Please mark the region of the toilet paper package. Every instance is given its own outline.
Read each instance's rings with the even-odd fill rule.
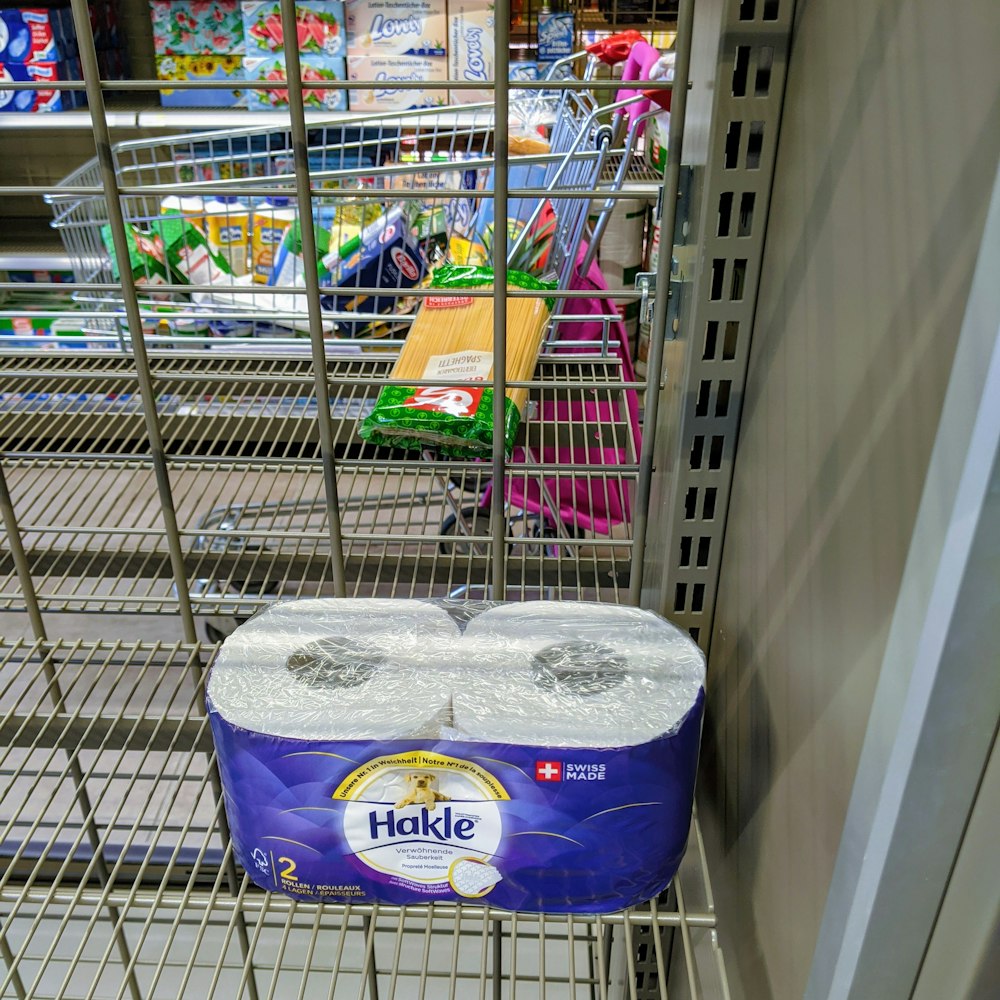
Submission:
[[[275,605],[238,628],[225,642],[208,677],[208,704],[236,857],[259,886],[304,900],[403,904],[477,900],[505,909],[540,912],[604,913],[647,900],[665,889],[683,856],[690,821],[703,706],[704,657],[686,634],[652,613],[630,608],[561,602],[491,603],[344,599],[299,601]]]

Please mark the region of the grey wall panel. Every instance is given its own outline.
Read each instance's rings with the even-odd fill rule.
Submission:
[[[996,821],[1000,813],[1000,749],[994,746],[989,762],[938,919],[912,1000],[936,1000],[948,996],[959,996],[975,1000],[987,1000],[995,995],[1000,978],[1000,889],[995,878],[984,878],[984,872],[995,871]]]
[[[798,997],[805,987],[873,695],[976,258],[1000,147],[1000,5],[977,0],[947,10],[929,0],[823,3],[815,0],[797,5],[778,156],[713,634],[702,796],[713,820],[722,862],[715,874],[734,934],[728,943],[749,997]]]

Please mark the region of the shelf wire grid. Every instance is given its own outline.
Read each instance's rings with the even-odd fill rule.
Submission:
[[[191,599],[199,615],[248,615],[274,599],[328,594],[330,545],[315,394],[309,359],[237,358],[205,354],[152,356],[150,370],[158,388],[157,411]],[[125,358],[37,354],[8,360],[0,371],[0,410],[7,428],[5,469],[38,600],[46,611],[170,613],[178,607],[155,469],[150,459],[135,378]],[[491,474],[486,462],[430,461],[359,445],[355,427],[392,368],[392,352],[334,361],[328,370],[345,564],[352,593],[359,596],[482,596],[491,568],[489,513],[482,499]],[[521,439],[523,461],[507,466],[507,488],[549,498],[562,509],[564,495],[582,484],[608,508],[613,494],[624,495],[636,478],[638,447],[625,404],[626,383],[616,359],[581,355],[544,358],[532,386],[532,401]],[[506,524],[508,595],[618,598],[631,566],[631,530],[623,523],[607,534],[588,533],[572,510],[563,510],[562,524],[510,506]],[[558,448],[612,448],[622,464],[552,464]],[[22,598],[13,560],[0,556],[0,601],[14,608]],[[542,406],[568,415],[545,421],[533,418]],[[588,419],[586,406],[597,403],[602,417]]]
[[[648,906],[600,916],[510,913],[483,906],[393,906],[308,903],[263,892],[242,875],[235,887],[226,882],[232,848],[219,827],[224,808],[213,780],[214,752],[204,706],[203,679],[215,648],[193,644],[14,641],[0,642],[0,711],[3,739],[0,749],[0,844],[6,856],[0,887],[4,964],[0,996],[100,1000],[129,996],[131,976],[140,997],[247,997],[299,997],[468,997],[665,998],[669,967],[677,962],[692,997],[723,996],[714,905],[700,832],[695,821],[687,858],[670,891]],[[648,952],[648,969],[617,995],[615,950]],[[237,931],[242,919],[249,945],[241,952]],[[697,949],[707,950],[714,961],[698,962]],[[105,880],[95,877],[99,860],[108,870]],[[51,713],[39,714],[42,701],[54,704]]]
[[[685,983],[684,996],[727,996],[703,847],[696,822],[690,851],[668,895],[644,908],[599,917],[514,914],[473,906],[402,907],[314,905],[263,893],[236,869],[228,840],[200,683],[213,650],[196,645],[192,613],[229,624],[276,598],[321,595],[548,597],[622,601],[642,552],[633,552],[634,526],[596,535],[572,511],[548,532],[496,492],[482,503],[483,484],[519,482],[540,491],[573,478],[607,499],[615,489],[627,497],[651,472],[653,455],[624,418],[527,420],[521,444],[531,449],[524,462],[505,462],[498,421],[492,462],[427,461],[376,452],[359,443],[353,429],[395,360],[391,346],[379,341],[349,357],[327,340],[314,288],[304,298],[310,321],[310,340],[286,341],[290,358],[248,349],[163,352],[141,336],[146,307],[130,273],[114,291],[122,354],[95,350],[6,351],[0,363],[0,416],[5,426],[0,471],[14,501],[3,509],[8,546],[0,551],[0,608],[30,611],[148,612],[178,614],[187,645],[49,642],[38,626],[39,641],[0,643],[2,844],[9,860],[0,879],[0,995],[17,997],[296,996],[667,997],[667,978]],[[546,402],[594,403],[611,413],[631,387],[604,342],[600,356],[544,356],[531,386],[536,413]],[[92,42],[81,26],[81,51],[100,163],[114,163]],[[625,464],[573,466],[552,457],[552,449],[566,439],[620,450]],[[125,259],[122,179],[110,168],[100,173],[119,259]],[[494,350],[503,373],[506,268],[500,251],[495,294]],[[308,159],[298,154],[288,166],[303,214],[313,202]],[[506,136],[501,128],[494,145],[497,213],[508,201]],[[498,24],[497,108],[507,107],[505,24]],[[297,153],[307,148],[306,118],[293,106],[286,128]],[[86,3],[72,0],[78,24],[86,23]],[[18,542],[25,542],[27,570],[17,564]]]

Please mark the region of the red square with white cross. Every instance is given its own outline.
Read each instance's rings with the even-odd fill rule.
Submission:
[[[536,770],[535,775],[536,781],[542,782],[561,781],[562,775],[562,766],[561,762],[549,761],[536,761]]]

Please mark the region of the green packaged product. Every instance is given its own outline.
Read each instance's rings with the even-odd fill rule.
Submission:
[[[302,231],[300,219],[296,218],[287,229],[275,256],[269,284],[276,286],[302,286],[305,282],[305,262],[303,256]],[[330,273],[322,259],[330,252],[331,235],[328,229],[314,223],[314,236],[318,260],[316,266],[321,283],[329,283]]]
[[[388,386],[381,391],[372,412],[360,425],[360,436],[373,443],[415,450],[430,448],[458,457],[487,457],[492,453],[494,431],[493,390],[487,385],[493,377],[493,297],[427,296],[411,328],[391,376],[395,380],[455,380],[455,385],[411,386]],[[540,298],[507,298],[506,382],[528,382],[533,376],[553,301]],[[493,286],[494,275],[491,268],[447,265],[436,270],[430,288],[453,291]],[[528,396],[527,388],[507,388],[504,411],[504,449],[510,454]],[[517,270],[507,271],[508,287],[544,291],[556,287]]]
[[[158,234],[145,232],[138,227],[131,224],[126,224],[126,236],[128,245],[129,267],[134,282],[138,285],[160,285],[169,283],[169,275],[163,238]],[[101,229],[102,240],[111,258],[113,275],[116,280],[122,276],[113,241],[111,226],[106,223]]]
[[[182,215],[169,215],[158,218],[153,224],[154,231],[163,241],[167,264],[179,283],[188,283],[198,285],[230,285],[232,281],[232,270],[227,260],[208,240],[204,232]]]

